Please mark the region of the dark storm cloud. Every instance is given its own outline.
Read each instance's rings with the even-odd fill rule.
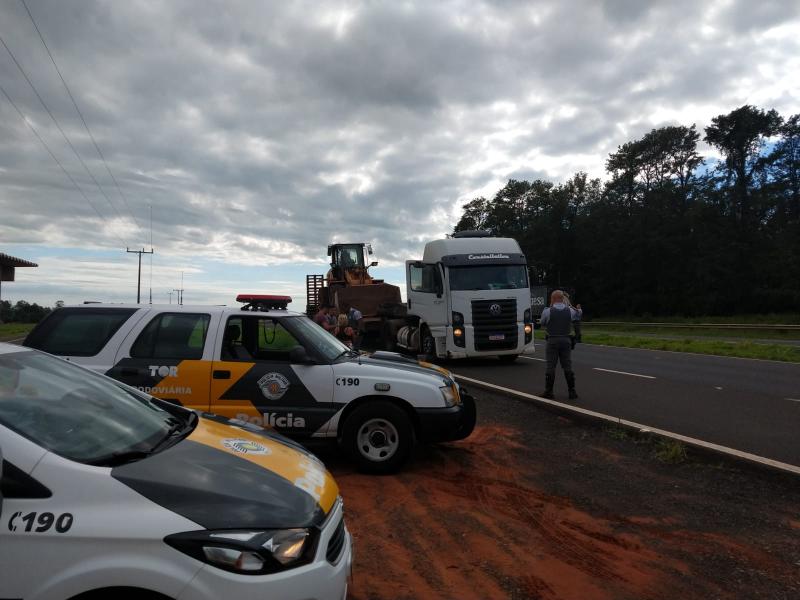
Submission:
[[[786,112],[797,112],[798,91],[789,74],[778,71],[779,82],[764,80],[759,64],[789,65],[798,52],[792,34],[765,42],[760,36],[771,26],[792,23],[797,38],[796,9],[789,3],[603,2],[289,3],[267,2],[71,3],[29,0],[30,6],[142,229],[138,229],[98,157],[20,3],[0,3],[0,31],[111,200],[107,200],[84,171],[1,47],[0,81],[65,164],[105,222],[66,179],[4,98],[0,97],[0,242],[107,248],[147,242],[150,204],[153,208],[153,237],[162,254],[264,264],[321,259],[329,239],[374,241],[381,257],[397,261],[418,253],[421,241],[450,230],[461,203],[479,194],[489,195],[512,176],[564,178],[580,168],[600,177],[605,156],[618,145],[658,124],[656,114],[702,121],[756,98]]]

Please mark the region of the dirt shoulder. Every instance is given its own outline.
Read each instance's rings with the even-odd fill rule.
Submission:
[[[350,528],[356,543],[355,575],[351,598],[362,600],[417,598],[665,599],[670,598],[800,598],[800,479],[707,456],[691,456],[683,465],[665,465],[653,457],[653,445],[631,438],[619,439],[600,426],[573,421],[524,402],[479,391],[479,429],[466,441],[421,449],[408,469],[396,476],[372,477],[358,474],[334,452],[315,449],[333,472],[342,490]]]

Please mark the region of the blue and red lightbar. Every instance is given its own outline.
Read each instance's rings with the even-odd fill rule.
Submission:
[[[237,302],[244,303],[243,310],[286,310],[288,304],[292,302],[291,296],[279,295],[247,294],[239,294],[236,298]]]

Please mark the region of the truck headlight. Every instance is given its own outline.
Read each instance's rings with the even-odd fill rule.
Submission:
[[[446,407],[451,407],[456,405],[460,402],[460,398],[455,386],[444,386],[439,388],[444,400]]]
[[[526,335],[530,335],[531,334],[533,329],[531,324],[526,323],[524,326],[524,332]]]
[[[200,561],[224,570],[241,574],[261,575],[281,571],[312,562],[315,537],[312,530],[300,528],[282,530],[234,531],[198,531],[175,534],[166,537],[164,541],[174,548]]]

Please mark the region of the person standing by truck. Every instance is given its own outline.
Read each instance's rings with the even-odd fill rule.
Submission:
[[[353,350],[360,350],[362,340],[364,331],[364,324],[362,312],[352,305],[345,304],[342,308],[343,310],[343,314],[346,314],[349,324],[353,332]]]
[[[314,322],[322,327],[327,331],[332,332],[336,324],[332,325],[329,318],[331,306],[327,305],[323,305],[314,317]]]
[[[571,356],[572,348],[570,338],[573,322],[579,320],[582,312],[573,308],[565,302],[564,292],[560,290],[554,290],[551,295],[551,301],[550,306],[544,309],[541,318],[541,324],[546,330],[546,384],[542,397],[550,399],[554,398],[553,389],[555,378],[555,370],[560,361],[568,385],[569,399],[573,400],[578,398],[575,386],[575,376],[572,367]]]

